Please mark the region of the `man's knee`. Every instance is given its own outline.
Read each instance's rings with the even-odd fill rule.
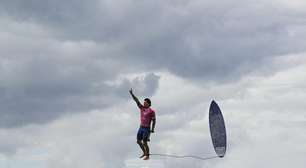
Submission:
[[[147,146],[147,141],[145,139],[143,142],[143,145]]]

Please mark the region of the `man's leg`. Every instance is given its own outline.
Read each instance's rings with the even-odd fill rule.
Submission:
[[[143,155],[139,157],[141,158],[144,157],[146,152],[145,153],[145,149],[142,142],[144,135],[143,136],[144,133],[142,129],[140,127],[137,134],[137,143],[140,147],[143,152]]]
[[[143,155],[139,157],[141,158],[144,157],[146,153],[145,148],[142,142],[140,141],[142,140],[137,140],[137,143],[140,147],[143,152]]]
[[[149,154],[150,154],[149,150],[149,146],[148,145],[147,140],[144,140],[143,142],[143,146],[145,150],[145,158],[142,160],[148,160],[149,158]]]

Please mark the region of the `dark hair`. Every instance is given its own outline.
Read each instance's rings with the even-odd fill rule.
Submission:
[[[144,101],[146,101],[151,107],[151,100],[149,98],[145,98]]]

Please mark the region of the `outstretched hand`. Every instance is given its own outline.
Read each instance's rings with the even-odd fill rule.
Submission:
[[[131,94],[133,93],[132,88],[129,90],[130,95]]]

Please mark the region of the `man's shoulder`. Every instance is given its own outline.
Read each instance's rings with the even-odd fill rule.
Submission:
[[[152,113],[155,113],[155,110],[151,108],[149,108]]]

